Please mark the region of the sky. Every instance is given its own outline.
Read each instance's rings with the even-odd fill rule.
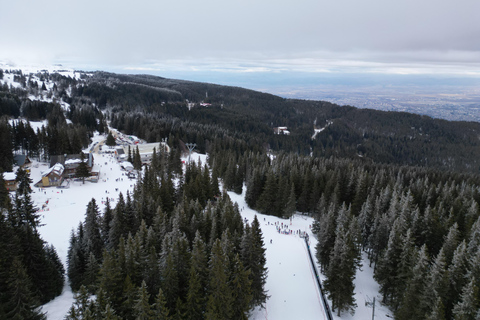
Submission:
[[[166,1],[85,0],[81,1],[47,0],[0,0],[1,15],[0,30],[2,37],[0,45],[0,61],[13,64],[58,64],[84,70],[105,70],[123,73],[144,73],[196,80],[200,78],[217,79],[234,76],[259,78],[273,81],[275,77],[293,74],[335,75],[352,74],[425,75],[460,77],[480,77],[480,0],[441,1],[433,0],[362,0],[240,0],[188,0]]]

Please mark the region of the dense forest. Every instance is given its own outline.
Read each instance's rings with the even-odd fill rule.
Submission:
[[[114,209],[108,205],[101,215],[94,199],[88,204],[84,222],[72,233],[68,258],[68,276],[73,290],[80,292],[66,319],[87,319],[86,313],[93,319],[220,319],[247,319],[248,313],[253,307],[264,304],[267,297],[264,287],[266,276],[264,245],[259,223],[256,218],[249,223],[242,220],[238,206],[232,203],[227,195],[219,191],[218,181],[210,176],[208,167],[193,163],[188,166],[184,175],[173,174],[172,162],[159,158],[153,160],[151,168],[146,168],[142,179],[138,181],[133,194],[122,195]],[[97,298],[95,302],[87,300],[90,294],[96,294]]]
[[[54,247],[46,243],[40,236],[37,229],[40,225],[40,217],[31,198],[31,180],[28,173],[20,168],[16,173],[19,185],[12,202],[5,187],[3,177],[0,173],[0,224],[0,319],[45,319],[45,315],[41,311],[41,305],[51,300],[62,292],[64,284],[64,267],[60,260]]]
[[[389,306],[397,319],[477,319],[480,315],[480,175],[480,124],[471,122],[453,122],[400,112],[385,112],[337,105],[321,101],[291,100],[245,89],[141,75],[120,75],[96,72],[77,80],[57,75],[41,74],[47,83],[55,82],[56,86],[36,84],[19,71],[7,71],[14,74],[21,87],[0,87],[0,115],[35,120],[51,117],[46,128],[35,133],[23,122],[0,121],[0,137],[12,150],[1,150],[0,162],[10,168],[15,150],[26,149],[32,156],[40,158],[84,147],[95,130],[104,132],[108,121],[110,126],[152,142],[166,139],[174,151],[167,160],[159,154],[144,172],[133,193],[121,198],[118,205],[100,213],[94,199],[87,207],[85,221],[72,232],[67,274],[72,287],[77,293],[77,299],[69,314],[69,319],[86,319],[85,313],[97,318],[243,319],[252,307],[265,302],[264,282],[266,277],[261,236],[257,221],[245,222],[222,188],[240,194],[244,188],[248,205],[262,213],[287,218],[298,211],[315,217],[313,229],[317,238],[316,257],[326,278],[324,285],[336,313],[354,312],[356,303],[353,296],[356,270],[367,263],[373,266],[384,304]],[[208,154],[208,164],[192,164],[183,173],[178,158],[187,142],[196,144],[197,151]],[[52,95],[53,102],[29,101],[28,96],[34,92]],[[287,126],[291,135],[274,135],[273,127]],[[228,294],[221,297],[213,296],[217,287]],[[98,296],[94,303],[86,299],[92,292]],[[255,258],[245,249],[254,246]],[[240,296],[234,286],[240,286],[244,294]],[[314,129],[324,129],[313,138]],[[63,108],[60,103],[68,103],[70,108]]]

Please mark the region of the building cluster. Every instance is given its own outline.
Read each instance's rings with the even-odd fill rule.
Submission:
[[[60,155],[52,156],[50,160],[50,168],[42,173],[42,179],[34,184],[37,187],[61,186],[63,181],[66,179],[73,179],[77,177],[77,170],[81,161],[81,154],[73,154],[71,155]],[[93,153],[88,153],[85,157],[84,161],[86,162],[90,177],[87,179],[93,182],[98,182],[99,171],[93,171],[94,161]]]

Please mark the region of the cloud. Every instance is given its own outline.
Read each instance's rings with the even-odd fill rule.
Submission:
[[[420,1],[348,0],[331,1],[321,0],[242,0],[223,1],[217,0],[196,1],[192,0],[162,1],[89,0],[79,1],[44,0],[22,0],[16,1],[0,0],[2,15],[0,22],[2,37],[0,59],[61,63],[94,68],[153,69],[202,71],[260,73],[294,70],[321,72],[379,72],[393,73],[438,72],[465,74],[478,74],[480,69],[480,18],[480,2],[476,0],[443,1],[425,0]]]

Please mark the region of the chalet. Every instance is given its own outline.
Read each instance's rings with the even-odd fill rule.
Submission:
[[[24,169],[28,172],[30,172],[30,168],[32,163],[30,159],[29,159],[27,155],[19,154],[21,155],[14,155],[14,164]]]
[[[64,166],[60,163],[56,163],[55,165],[50,168],[46,171],[42,173],[42,179],[34,185],[37,187],[39,187],[60,186],[63,180],[64,168]]]
[[[16,178],[16,174],[13,172],[4,172],[3,174],[3,178],[5,182],[5,186],[8,191],[13,191],[17,190],[18,182],[17,184]]]
[[[51,156],[50,163],[50,167],[53,167],[57,163],[61,163],[64,167],[64,171],[63,175],[67,178],[72,178],[76,176],[76,170],[81,161],[80,158],[81,158],[80,154],[73,154],[71,155],[61,155]],[[92,153],[87,153],[89,154],[85,154],[85,161],[87,162],[87,166],[90,172],[92,170],[94,163],[94,158]]]
[[[277,134],[289,135],[291,133],[289,132],[287,127],[275,127],[274,129],[274,133]]]

